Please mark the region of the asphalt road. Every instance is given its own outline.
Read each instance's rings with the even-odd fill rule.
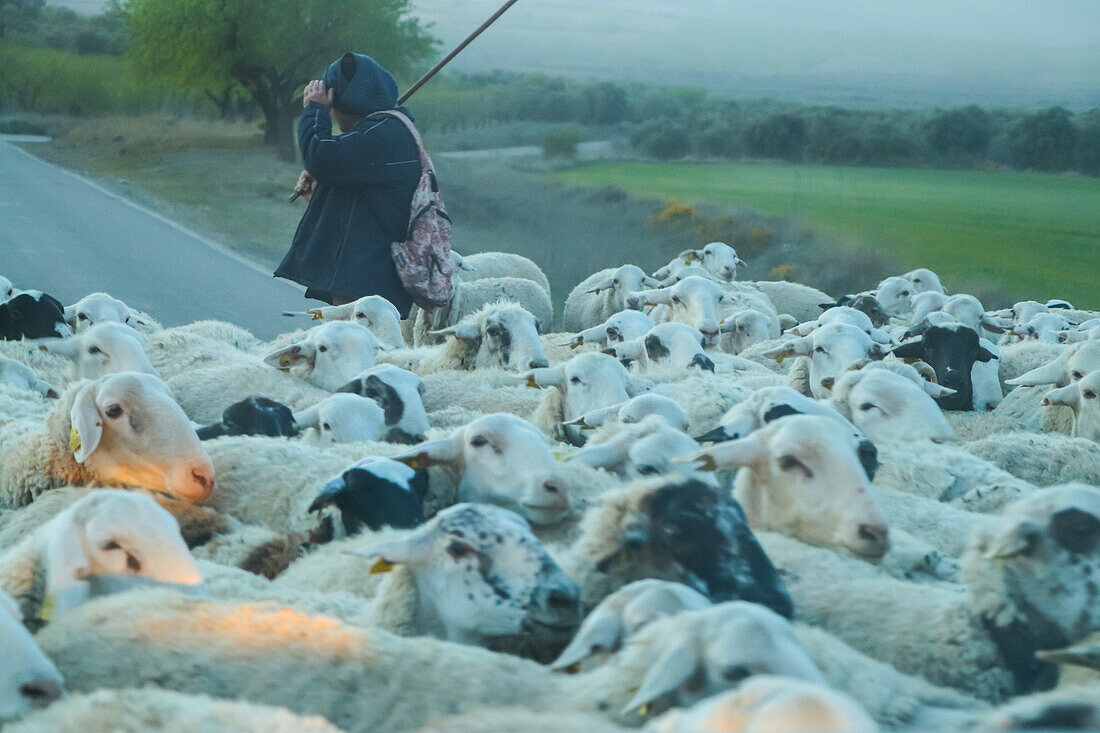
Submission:
[[[104,290],[170,327],[204,319],[219,319],[235,323],[266,339],[300,325],[280,315],[282,310],[302,310],[310,305],[297,285],[272,278],[270,271],[233,253],[216,242],[124,198],[86,178],[43,161],[0,140],[0,272],[18,288],[43,290],[68,305],[89,293]]]

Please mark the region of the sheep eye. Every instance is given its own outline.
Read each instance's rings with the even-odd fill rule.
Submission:
[[[1086,399],[1095,399],[1096,397],[1096,392],[1092,391],[1085,391],[1083,395]]]
[[[673,296],[671,299],[673,303],[680,304],[681,300],[679,296]]]
[[[452,541],[448,546],[446,550],[447,552],[452,558],[457,560],[470,555],[474,552],[473,548],[466,544],[458,541]]]
[[[826,351],[823,347],[819,346],[816,346],[814,350],[816,354],[817,353],[823,354],[827,352]]]
[[[1071,375],[1073,380],[1075,381],[1080,380],[1083,376],[1082,372],[1077,371],[1073,371]]]
[[[903,297],[908,297],[910,293],[908,292],[910,291],[903,291],[899,294]]]
[[[361,319],[363,319],[367,317],[366,314],[361,313],[357,313],[356,316],[356,318]]]
[[[83,321],[89,320],[86,314],[82,313],[78,313],[78,320]]]
[[[638,467],[638,473],[641,475],[654,475],[659,473],[658,469],[651,465],[643,465]]]
[[[328,346],[320,345],[322,346],[318,346],[318,352],[324,353],[328,350]]]
[[[113,419],[117,418],[121,416],[123,412],[123,408],[119,404],[114,404],[109,406],[105,412],[106,416]]]
[[[93,355],[102,353],[102,352],[100,348],[95,346],[92,346],[88,348],[88,353]]]
[[[471,445],[475,447],[482,447],[486,446],[490,442],[483,436],[478,435],[474,437],[470,442]]]
[[[812,478],[813,474],[802,462],[792,456],[786,455],[788,456],[782,456],[779,460],[779,467],[785,471],[789,471],[797,469],[803,471],[807,478]]]
[[[101,545],[101,550],[106,551],[116,550],[121,549],[120,545],[114,540],[110,540]]]
[[[329,423],[323,423],[322,425],[322,429],[325,430],[331,430],[331,427]]]
[[[576,385],[577,385],[581,384],[581,380],[579,379],[580,378],[575,376],[570,379],[570,383]]]
[[[862,411],[868,411],[876,407],[871,403],[864,403],[858,408]]]

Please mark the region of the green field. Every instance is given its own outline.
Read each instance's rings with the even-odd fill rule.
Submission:
[[[882,251],[906,267],[926,266],[938,271],[950,293],[972,288],[995,289],[1013,298],[1066,298],[1083,307],[1100,308],[1100,179],[1035,174],[768,165],[671,164],[621,162],[583,166],[555,174],[558,180],[581,185],[618,185],[632,194],[678,199],[684,202],[753,208],[769,215],[790,217],[827,232]]]

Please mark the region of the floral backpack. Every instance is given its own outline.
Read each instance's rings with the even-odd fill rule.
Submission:
[[[433,165],[424,147],[419,133],[409,118],[395,109],[379,113],[392,116],[402,122],[413,136],[419,149],[422,175],[412,198],[411,213],[405,241],[392,243],[392,256],[404,288],[416,304],[426,310],[433,310],[447,305],[452,298],[454,286],[452,280],[454,266],[450,257],[452,224],[440,195]]]

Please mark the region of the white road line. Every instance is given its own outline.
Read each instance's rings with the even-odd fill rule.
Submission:
[[[268,268],[240,255],[221,244],[163,215],[114,192],[94,181],[75,172],[41,159],[17,146],[9,146],[35,161],[73,178],[109,197],[149,216],[188,236],[237,262],[269,277],[273,276]],[[306,292],[304,287],[287,280],[281,280],[281,282],[301,292]]]

